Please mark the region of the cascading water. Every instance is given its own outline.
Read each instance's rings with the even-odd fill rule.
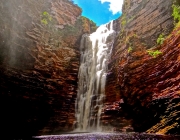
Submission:
[[[106,65],[111,53],[112,47],[114,42],[115,32],[113,29],[113,22],[112,20],[109,24],[102,25],[93,33],[89,35],[85,34],[82,36],[80,50],[81,56],[80,61],[80,65],[78,77],[79,78],[78,85],[78,90],[75,110],[76,112],[76,127],[77,127],[76,131],[101,131],[102,129],[101,125],[100,120],[103,104],[104,95],[105,91],[106,75],[107,69],[107,65]]]

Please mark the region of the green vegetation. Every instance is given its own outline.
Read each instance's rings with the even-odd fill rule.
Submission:
[[[44,11],[41,16],[42,18],[41,19],[41,23],[45,25],[47,25],[51,20],[52,22],[52,18],[48,12]]]
[[[173,4],[172,6],[173,10],[172,16],[174,17],[174,21],[177,22],[179,22],[180,20],[180,6],[178,5]]]
[[[132,33],[130,34],[123,39],[125,44],[126,44],[127,47],[128,45],[128,49],[127,49],[129,54],[131,52],[135,49],[134,43],[135,41],[138,37],[135,33]]]
[[[180,21],[179,21],[176,26],[176,28],[179,28],[180,26]],[[180,34],[180,30],[176,33]]]
[[[122,15],[121,22],[122,26],[124,27],[125,26],[127,22],[126,19],[126,15],[124,15],[126,14]]]
[[[97,28],[96,24],[91,20],[90,20],[87,18],[83,16],[80,17],[81,24],[82,22],[83,29],[88,31],[89,29],[89,24],[90,26],[90,32],[95,32]]]
[[[127,25],[126,24],[126,20],[123,20],[122,23],[123,26]]]
[[[42,19],[41,22],[42,24],[47,25],[48,23],[49,22],[45,19]]]
[[[156,41],[158,45],[162,45],[165,39],[164,36],[164,34],[160,34],[158,38],[157,37],[157,41]]]
[[[121,17],[121,18],[120,22],[121,20],[120,27],[121,25],[121,30],[119,34],[119,38],[120,36],[121,38],[125,35],[126,37],[125,32],[125,28],[127,28],[127,26],[130,22],[134,20],[135,16],[128,17],[126,14],[127,13],[123,14]],[[138,37],[135,35],[134,33],[134,37]],[[131,37],[132,37],[132,36],[131,35]]]
[[[159,55],[163,53],[162,52],[158,50],[147,50],[148,54],[154,58],[155,58]]]
[[[128,53],[129,53],[133,50],[132,47],[129,47],[128,49]]]

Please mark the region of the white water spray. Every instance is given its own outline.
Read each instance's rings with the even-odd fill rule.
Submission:
[[[107,70],[107,62],[110,56],[115,36],[115,32],[113,29],[113,20],[109,23],[104,25],[102,25],[93,33],[89,35],[86,34],[82,36],[80,48],[81,57],[80,60],[80,65],[78,77],[79,78],[78,85],[78,90],[75,110],[76,112],[76,127],[77,127],[76,131],[102,131],[102,128],[100,120],[103,105],[103,101],[105,92],[106,74]]]

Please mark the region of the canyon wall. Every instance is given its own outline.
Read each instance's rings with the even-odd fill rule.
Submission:
[[[7,0],[1,0],[0,3],[0,91],[1,107],[1,126],[3,135],[20,136],[24,135],[29,136],[33,135],[56,134],[73,130],[73,124],[75,121],[75,100],[77,92],[77,76],[78,72],[80,55],[79,50],[81,36],[85,33],[90,33],[95,31],[96,27],[94,23],[86,18],[81,16],[81,9],[70,1],[66,0]],[[104,126],[107,126],[107,131],[113,127],[113,131],[134,131],[165,134],[179,134],[179,103],[180,99],[179,95],[180,91],[180,65],[179,26],[172,32],[174,25],[172,14],[172,7],[173,1],[153,0],[125,0],[123,8],[123,15],[114,22],[115,26],[118,33],[108,65],[109,70],[107,75],[105,107],[101,118]],[[156,44],[159,37],[160,42]]]
[[[180,54],[180,36],[179,32],[180,28],[178,25],[173,32],[174,24],[172,13],[172,9],[173,1],[153,0],[125,0],[123,8],[123,15],[115,22],[119,22],[119,33],[115,42],[111,58],[108,65],[108,71],[106,87],[106,95],[104,113],[102,116],[102,123],[106,126],[113,126],[115,131],[135,131],[142,132],[147,131],[148,133],[169,134],[179,134],[179,122],[180,94],[180,60],[179,62]]]
[[[94,31],[96,27],[94,23],[86,18],[81,16],[81,9],[70,1],[64,0],[15,0],[1,0],[0,3],[0,60],[0,82],[1,116],[1,127],[3,131],[2,134],[11,134],[11,136],[16,136],[46,134],[58,133],[64,131],[69,131],[73,129],[73,125],[75,118],[75,99],[77,91],[77,77],[79,65],[79,45],[82,34]]]

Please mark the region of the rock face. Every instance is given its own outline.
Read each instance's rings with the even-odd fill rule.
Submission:
[[[109,68],[109,72],[107,77],[106,90],[106,103],[105,112],[106,116],[112,118],[105,120],[102,115],[103,121],[115,127],[119,131],[123,131],[119,128],[122,128],[121,121],[124,117],[127,123],[124,123],[123,127],[128,126],[133,127],[135,131],[152,133],[167,134],[179,134],[179,127],[180,119],[179,121],[180,95],[180,51],[180,33],[179,35],[180,26],[177,26],[175,30],[171,32],[173,28],[172,6],[172,1],[152,0],[133,0],[135,1],[126,0],[123,9],[124,12],[122,16],[118,21],[120,25],[120,32],[113,49],[112,56],[108,66]],[[119,109],[117,105],[115,109],[106,109],[110,106],[115,105],[116,101],[119,105]],[[161,36],[163,41],[161,43],[157,40],[160,34],[165,34]],[[116,110],[116,112],[112,114],[107,113],[114,110]],[[113,122],[116,117],[116,122],[114,125]]]
[[[0,73],[1,105],[1,126],[4,134],[9,133],[12,135],[26,135],[49,134],[61,131],[72,130],[75,117],[74,116],[74,111],[77,83],[77,76],[79,65],[79,42],[82,34],[92,32],[95,28],[95,24],[91,21],[81,16],[81,9],[68,0],[52,0],[48,1],[40,0],[8,0],[10,1],[1,0],[0,5],[0,41]]]
[[[156,39],[158,38],[159,34],[163,33],[166,35],[171,31],[173,27],[173,23],[172,18],[173,20],[172,13],[172,5],[173,1],[168,1],[164,2],[163,0],[156,0],[158,1],[152,0],[125,0],[123,7],[123,15],[121,18],[120,25],[121,23],[121,32],[124,28],[124,32],[126,32],[126,36],[131,35],[129,34],[133,33],[141,37],[140,42],[145,43],[148,48],[152,47],[152,46],[156,45]]]
[[[96,28],[93,22],[81,16],[81,9],[68,0],[0,0],[0,84],[1,114],[1,133],[8,136],[10,134],[14,137],[21,135],[31,135],[56,134],[67,131],[73,130],[73,124],[75,120],[75,100],[77,92],[77,77],[79,65],[79,49],[81,36],[85,33],[91,33]],[[180,83],[180,33],[179,35],[180,25],[172,32],[173,28],[172,5],[173,1],[155,0],[125,0],[122,17],[115,21],[117,31],[119,31],[108,66],[109,70],[107,77],[106,88],[106,97],[104,109],[101,119],[106,128],[109,132],[109,126],[114,126],[113,131],[134,131],[165,134],[179,134]],[[156,42],[160,34],[164,34],[159,38],[159,46]]]

